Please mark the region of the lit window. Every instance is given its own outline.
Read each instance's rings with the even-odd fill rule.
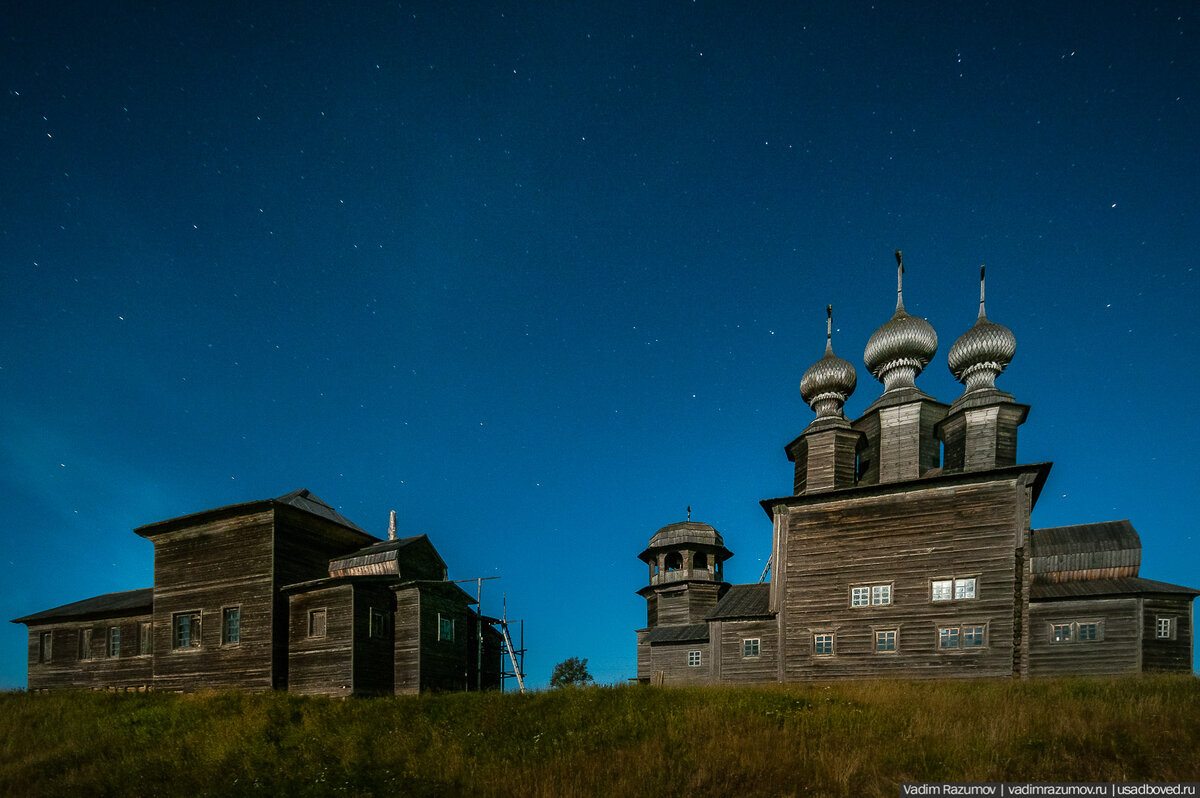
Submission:
[[[952,599],[953,595],[953,580],[937,580],[932,582],[932,601],[947,601]]]
[[[52,632],[47,631],[39,634],[39,646],[38,663],[47,663],[51,661],[52,655]]]
[[[751,639],[743,639],[743,657],[756,657],[760,655],[760,638],[755,638]]]
[[[964,648],[980,647],[984,645],[985,635],[985,627],[980,625],[975,625],[971,626],[964,626],[962,629],[962,643]]]
[[[121,646],[121,631],[120,627],[110,627],[108,631],[108,642],[107,649],[109,658],[115,658],[120,656]]]
[[[854,587],[852,590],[852,606],[867,606],[870,602],[870,593],[871,589],[868,587]]]
[[[688,665],[691,667],[700,666],[702,663],[702,652],[699,650],[692,650],[688,652]]]
[[[834,651],[834,634],[814,634],[814,654],[819,655],[832,655]]]
[[[874,605],[886,605],[891,603],[891,584],[886,585],[877,585],[872,587],[872,596],[871,603]]]
[[[194,612],[176,613],[172,617],[173,648],[177,650],[198,649],[201,645],[201,612]]]
[[[897,630],[886,630],[882,631],[877,631],[875,637],[875,650],[878,652],[894,652],[897,648]]]
[[[326,636],[327,620],[327,612],[325,608],[314,609],[309,611],[308,620],[308,638],[323,638]]]
[[[1157,617],[1156,622],[1156,637],[1159,639],[1175,639],[1175,629],[1174,618],[1170,617]]]
[[[454,641],[454,619],[439,615],[439,634],[438,639],[444,641]]]
[[[92,628],[84,628],[79,631],[78,642],[78,659],[85,660],[91,658]]]
[[[946,649],[957,648],[959,644],[960,631],[958,627],[950,627],[939,629],[939,648]]]
[[[1071,642],[1073,638],[1071,624],[1054,624],[1052,627],[1052,638],[1053,642]]]
[[[222,616],[222,643],[227,645],[232,644],[236,644],[240,642],[240,607],[228,607],[223,609]]]
[[[954,597],[956,600],[963,599],[971,599],[975,598],[976,592],[976,578],[968,578],[966,579],[958,579],[954,580]]]
[[[150,654],[152,650],[152,626],[151,622],[142,622],[139,626],[139,654]]]

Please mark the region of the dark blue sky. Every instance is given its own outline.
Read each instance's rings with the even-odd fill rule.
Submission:
[[[846,409],[855,416],[882,390],[861,365],[862,345],[894,308],[894,248],[906,251],[906,307],[936,326],[941,350],[917,385],[947,403],[959,394],[944,355],[976,315],[978,264],[988,263],[988,316],[1015,331],[1018,355],[997,384],[1033,406],[1018,450],[1021,461],[1056,461],[1033,522],[1036,527],[1130,517],[1144,539],[1143,576],[1200,586],[1192,493],[1200,431],[1193,406],[1197,391],[1200,63],[1194,3],[762,3],[451,3],[397,3],[112,4],[44,2],[8,11],[0,38],[0,484],[8,510],[0,534],[0,619],[152,582],[152,547],[132,527],[199,510],[308,488],[376,535],[396,508],[401,534],[428,533],[457,577],[503,576],[485,587],[484,611],[525,617],[531,681],[544,685],[555,661],[582,655],[602,682],[634,676],[634,628],[644,624],[644,566],[634,558],[657,528],[692,513],[725,535],[732,581],[756,581],[770,550],[770,525],[757,500],[791,493],[791,468],[781,449],[814,417],[796,391],[802,373],[823,351],[824,305],[835,305],[835,350],[858,366],[859,388]],[[5,623],[0,634],[0,688],[25,684],[24,628]]]

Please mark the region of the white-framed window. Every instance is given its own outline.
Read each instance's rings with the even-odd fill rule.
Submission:
[[[47,663],[51,661],[52,655],[52,632],[48,631],[39,633],[38,663]]]
[[[891,604],[891,594],[892,588],[891,584],[884,584],[882,585],[876,585],[872,586],[872,596],[871,601],[872,605],[887,605]]]
[[[222,609],[222,645],[231,645],[240,643],[240,607],[227,607]]]
[[[890,582],[886,584],[866,585],[855,586],[851,588],[851,607],[862,607],[874,605],[886,605],[891,604],[892,596],[892,586]]]
[[[201,645],[201,611],[189,611],[172,614],[172,628],[173,650],[180,650],[199,649]]]
[[[853,607],[870,606],[871,590],[870,586],[858,586],[851,589],[851,604]]]
[[[966,625],[962,627],[962,644],[963,648],[973,648],[985,646],[985,637],[986,627],[982,625]]]
[[[370,608],[368,621],[369,625],[368,632],[368,637],[377,639],[384,638],[386,634],[386,630],[387,616],[383,610],[375,608]],[[453,621],[451,621],[451,637],[448,639],[453,639]]]
[[[816,633],[813,638],[813,652],[815,655],[826,656],[834,655],[834,633]]]
[[[139,623],[139,655],[148,655],[152,653],[152,623],[147,621]]]
[[[323,638],[326,636],[327,624],[327,612],[326,608],[317,608],[309,611],[308,616],[308,624],[307,637],[312,638]]]
[[[958,577],[949,579],[931,580],[931,600],[936,602],[943,601],[976,599],[977,595],[977,577]]]
[[[1096,642],[1104,639],[1104,630],[1102,621],[1096,620],[1087,620],[1089,621],[1056,622],[1050,623],[1050,638],[1053,643],[1079,643]]]
[[[91,627],[80,629],[78,635],[78,646],[77,659],[82,660],[92,659],[92,637],[93,631]]]
[[[119,626],[113,626],[108,629],[107,642],[107,656],[111,658],[116,658],[120,656],[121,648],[121,630]]]
[[[875,633],[875,651],[884,653],[897,651],[897,644],[898,630],[892,629],[890,630],[877,630]]]
[[[953,649],[959,647],[960,633],[959,627],[943,627],[939,629],[939,649]]]
[[[743,639],[743,657],[758,657],[760,654],[760,639],[758,638]]]
[[[696,667],[702,664],[702,650],[690,650],[687,655],[689,667]]]
[[[438,639],[444,641],[454,641],[454,619],[439,614],[439,626]]]
[[[1166,616],[1156,616],[1156,639],[1175,639],[1176,635],[1176,626],[1174,617]]]

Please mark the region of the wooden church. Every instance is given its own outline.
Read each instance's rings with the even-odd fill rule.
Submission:
[[[833,353],[831,311],[824,355],[804,373],[799,390],[817,416],[784,450],[794,465],[794,494],[760,502],[773,524],[770,582],[732,585],[722,579],[723,562],[732,555],[713,526],[689,521],[658,529],[639,557],[648,567],[646,628],[637,630],[637,680],[657,684],[778,682],[857,678],[944,678],[1133,673],[1150,670],[1192,671],[1193,589],[1140,577],[1141,540],[1128,520],[1031,530],[1030,517],[1052,464],[1020,464],[1016,436],[1030,408],[994,385],[1015,354],[1015,335],[985,315],[982,269],[978,319],[949,349],[948,366],[965,391],[948,406],[917,388],[914,381],[937,351],[937,333],[927,321],[905,313],[900,252],[896,312],[867,341],[863,361],[884,390],[857,420],[846,419],[842,407],[857,385],[856,368]]]
[[[339,696],[416,693],[425,690],[476,690],[501,686],[502,634],[474,607],[476,600],[447,578],[447,566],[426,536],[396,538],[394,513],[386,541],[371,535],[303,489],[281,497],[223,507],[142,526],[135,533],[154,542],[154,587],[90,598],[13,620],[28,626],[28,690],[37,691],[59,688],[189,692],[199,689],[287,690],[295,693]]]

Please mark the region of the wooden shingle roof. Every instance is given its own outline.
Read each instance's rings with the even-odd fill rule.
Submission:
[[[667,643],[700,642],[707,642],[709,638],[708,623],[700,623],[677,626],[663,626],[651,628],[648,633],[647,640],[651,645]]]
[[[768,617],[772,615],[769,608],[770,598],[770,583],[762,584],[746,584],[732,585],[707,617],[711,620],[720,620],[736,618]]]
[[[29,625],[68,620],[80,620],[127,616],[150,613],[153,607],[153,588],[143,588],[135,590],[116,592],[82,600],[14,619],[12,623],[23,623]]]
[[[1137,577],[1124,577],[1120,578],[1056,582],[1035,582],[1030,591],[1030,601],[1097,597],[1102,596],[1127,596],[1151,594],[1180,594],[1194,597],[1200,594],[1200,590],[1183,586]]]
[[[1031,567],[1036,581],[1068,581],[1138,577],[1141,559],[1141,540],[1129,520],[1120,520],[1031,530]]]

